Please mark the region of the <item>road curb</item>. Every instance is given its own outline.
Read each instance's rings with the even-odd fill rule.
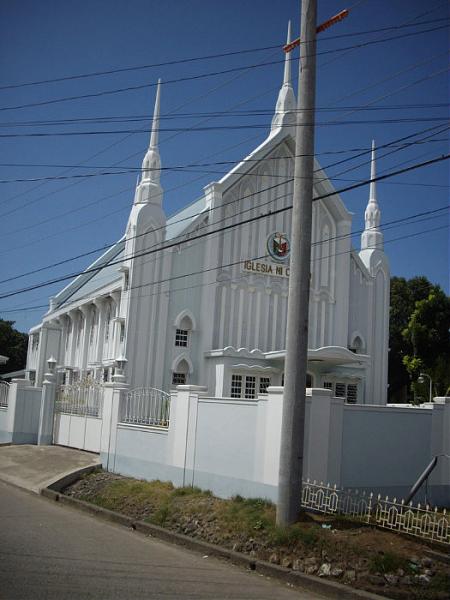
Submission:
[[[389,600],[388,597],[361,590],[350,588],[340,583],[323,579],[313,575],[309,575],[277,565],[249,557],[243,554],[203,541],[186,536],[143,521],[139,521],[127,516],[63,494],[51,488],[43,488],[40,492],[44,497],[73,507],[108,521],[133,529],[139,533],[170,543],[185,547],[190,550],[212,557],[225,559],[236,565],[241,566],[265,576],[270,577],[291,585],[301,587],[337,600]]]

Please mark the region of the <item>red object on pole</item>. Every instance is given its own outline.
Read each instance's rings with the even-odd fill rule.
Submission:
[[[344,9],[337,14],[326,21],[320,25],[316,29],[316,33],[319,33],[327,29],[336,23],[340,22],[342,20],[347,17],[349,13],[349,9]],[[294,49],[296,47],[300,45],[300,37],[295,40],[284,46],[283,47],[284,52],[287,53]]]

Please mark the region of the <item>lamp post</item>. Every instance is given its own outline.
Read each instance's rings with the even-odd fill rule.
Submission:
[[[432,402],[432,380],[430,376],[428,374],[424,373],[420,373],[418,378],[418,382],[420,383],[424,383],[425,381],[424,377],[425,379],[426,376],[429,380],[429,402]]]

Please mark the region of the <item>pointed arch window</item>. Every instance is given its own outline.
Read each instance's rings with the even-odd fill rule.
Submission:
[[[190,341],[191,333],[193,328],[192,321],[189,316],[185,315],[181,320],[176,328],[175,333],[175,347],[187,347],[190,345]]]
[[[183,385],[187,383],[189,372],[189,365],[186,360],[182,359],[177,365],[175,369],[172,374],[172,385]]]

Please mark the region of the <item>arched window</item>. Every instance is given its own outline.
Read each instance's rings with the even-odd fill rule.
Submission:
[[[357,354],[361,354],[364,353],[365,347],[365,343],[362,338],[359,334],[355,334],[349,348],[351,351]]]
[[[189,365],[185,359],[182,359],[176,366],[172,374],[172,385],[183,385],[187,383],[187,381],[190,369],[189,370]]]
[[[175,337],[175,346],[180,347],[188,347],[190,343],[190,336],[193,326],[191,318],[187,314],[176,324]]]

